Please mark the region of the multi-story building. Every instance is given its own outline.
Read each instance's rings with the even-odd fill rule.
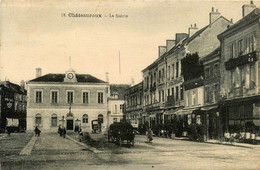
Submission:
[[[145,125],[145,123],[147,120],[146,116],[143,113],[143,82],[141,82],[127,89],[125,93],[125,107],[126,121],[132,124],[133,127],[136,128],[140,127],[141,125]]]
[[[126,90],[127,89],[131,86],[123,84],[110,84],[110,96],[108,99],[108,126],[113,123],[116,122],[121,122],[123,121],[124,111],[125,104],[124,97]]]
[[[101,130],[105,131],[107,127],[107,120],[108,106],[107,101],[109,88],[109,84],[88,74],[76,74],[74,70],[70,69],[64,74],[48,74],[41,76],[41,70],[38,68],[37,73],[38,77],[27,82],[28,97],[27,110],[27,130],[33,130],[37,125],[41,130],[52,131],[57,131],[58,125],[65,126],[67,130],[75,130],[80,126],[83,131],[91,131],[92,129],[91,124],[93,120],[98,120],[101,126]]]
[[[26,110],[27,100],[26,95],[27,91],[25,89],[25,85],[24,81],[21,81],[21,85],[20,86],[9,81],[2,81],[4,82],[0,82],[0,95],[1,93],[0,101],[1,105],[0,112],[0,127],[3,132],[5,128],[6,130],[6,126],[14,126],[15,129],[10,129],[11,131],[14,130],[25,130],[26,128]]]
[[[213,7],[209,15],[209,24],[201,29],[199,30],[196,24],[188,29],[188,34],[184,33],[177,33],[174,40],[166,40],[166,46],[159,46],[159,51],[158,49],[159,57],[155,61],[143,70],[144,86],[144,115],[149,116],[148,122],[150,126],[162,124],[172,124],[174,119],[182,120],[181,122],[187,122],[187,116],[183,115],[191,114],[194,108],[190,108],[190,113],[186,110],[182,111],[185,105],[184,101],[185,91],[183,86],[184,78],[183,80],[181,60],[188,54],[198,54],[201,59],[219,47],[220,44],[217,35],[224,31],[231,23],[230,21],[225,18],[216,10],[215,12]],[[195,93],[202,96],[197,96],[198,99],[203,99],[204,92],[200,93]],[[202,102],[199,106],[203,106],[204,101]],[[196,79],[199,77],[194,77],[192,78]],[[202,84],[202,89],[205,89]],[[180,126],[184,126],[180,123]]]
[[[200,109],[205,111],[206,113],[206,118],[208,122],[207,125],[207,135],[209,139],[217,139],[219,135],[220,136],[223,135],[221,121],[221,116],[219,110],[219,98],[220,92],[219,94],[220,88],[220,48],[218,48],[202,59],[201,58],[201,62],[203,62],[204,70],[204,106]]]
[[[259,81],[260,79],[259,69],[260,35],[260,10],[251,1],[251,5],[245,5],[242,7],[243,11],[243,18],[229,28],[218,36],[221,43],[221,64],[220,68],[221,72],[220,86],[221,98],[221,112],[223,120],[222,121],[224,125],[223,128],[224,132],[236,133],[245,132],[249,134],[248,139],[252,133],[251,137],[260,136],[260,87]]]
[[[219,47],[220,43],[218,40],[217,35],[224,31],[231,23],[230,21],[225,18],[216,10],[216,12],[213,7],[209,15],[209,24],[198,31],[195,23],[194,26],[189,28],[189,37],[183,40],[180,44],[175,46],[174,48],[170,50],[171,54],[170,53],[169,58],[173,57],[175,60],[180,61],[188,55],[198,55],[199,59],[203,58]],[[203,80],[204,82],[203,74],[198,74],[193,70],[189,70],[192,68],[185,68],[181,64],[182,71],[187,70],[190,72],[189,76],[186,80],[182,79],[178,84],[182,90],[181,95],[185,96],[185,108],[179,116],[182,118],[184,128],[186,126],[185,122],[191,123],[192,118],[191,116],[194,112],[195,122],[200,122],[206,125],[205,115],[199,111],[204,104],[204,89]],[[186,84],[185,85],[185,91],[183,88],[182,83]],[[173,86],[177,86],[173,82]],[[171,85],[167,88],[171,89]],[[181,74],[182,78],[184,76]]]

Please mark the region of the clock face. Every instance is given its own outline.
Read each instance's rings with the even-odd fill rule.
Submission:
[[[67,78],[69,79],[73,79],[74,75],[72,73],[68,73],[70,74],[67,74]]]

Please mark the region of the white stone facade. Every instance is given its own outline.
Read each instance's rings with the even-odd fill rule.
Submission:
[[[95,78],[89,75],[77,75],[72,72],[74,79],[72,83],[67,80],[62,82],[55,82],[57,77],[60,81],[62,76],[65,77],[70,73],[62,74],[49,74],[35,79],[28,82],[27,122],[27,130],[29,131],[34,130],[35,126],[39,126],[40,130],[45,131],[57,131],[59,125],[64,125],[67,130],[74,130],[79,127],[84,131],[92,131],[92,126],[91,124],[92,120],[97,120],[103,116],[103,123],[101,123],[101,129],[104,133],[107,129],[107,123],[108,103],[107,103],[109,84],[100,80]],[[68,97],[70,92],[72,92],[72,101],[70,104]]]

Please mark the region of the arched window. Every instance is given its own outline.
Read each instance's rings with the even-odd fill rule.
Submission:
[[[83,122],[84,123],[88,123],[88,115],[86,114],[84,114],[82,118]]]
[[[36,125],[40,125],[42,122],[41,114],[37,113],[35,117],[35,123]]]
[[[98,121],[101,123],[103,123],[103,116],[104,115],[100,114],[98,116]]]
[[[57,115],[56,114],[52,114],[51,119],[51,126],[57,126]]]

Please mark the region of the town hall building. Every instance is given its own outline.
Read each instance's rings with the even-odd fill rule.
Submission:
[[[74,70],[70,69],[64,74],[48,74],[41,76],[41,68],[36,68],[36,78],[27,82],[28,99],[27,108],[27,130],[33,130],[37,126],[44,131],[58,131],[58,125],[65,126],[67,130],[75,130],[80,128],[84,131],[92,131],[92,127],[91,124],[92,120],[98,120],[101,124],[101,131],[105,131],[107,127],[107,112],[108,106],[107,102],[109,87],[108,83],[88,74],[76,74]]]

